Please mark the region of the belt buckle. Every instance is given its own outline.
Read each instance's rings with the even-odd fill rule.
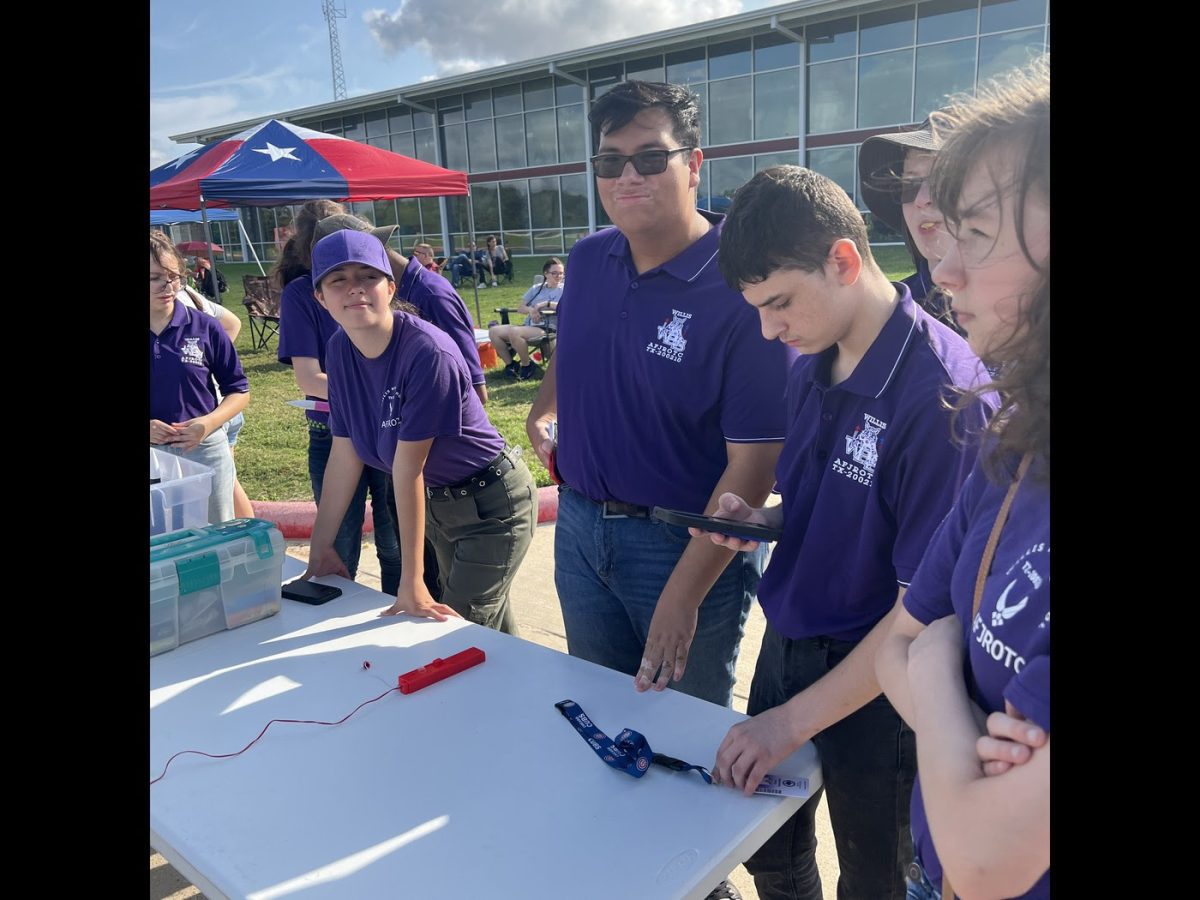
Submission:
[[[628,513],[609,513],[609,501],[602,501],[602,519],[612,519],[629,518]]]

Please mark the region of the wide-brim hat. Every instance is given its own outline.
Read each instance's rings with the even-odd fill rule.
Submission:
[[[926,119],[916,130],[873,136],[861,145],[859,156],[860,192],[863,200],[872,214],[903,235],[905,231],[899,187],[905,153],[911,148],[935,153],[938,145],[932,132],[930,120]]]
[[[374,227],[362,219],[351,214],[335,214],[319,220],[315,225],[313,239],[313,245],[323,238],[338,231],[347,229],[371,234],[385,245],[399,226],[395,225]]]
[[[370,233],[347,228],[334,231],[315,242],[312,251],[312,279],[315,287],[333,269],[348,263],[360,263],[374,268],[392,278],[392,268],[383,244]]]

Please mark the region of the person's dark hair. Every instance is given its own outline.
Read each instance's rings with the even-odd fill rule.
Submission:
[[[700,147],[700,119],[696,96],[687,87],[665,83],[633,80],[619,83],[592,104],[589,115],[592,131],[592,146],[598,148],[602,135],[623,128],[645,109],[656,108],[663,110],[671,120],[673,136],[680,146]]]
[[[562,260],[556,257],[550,257],[544,264],[542,269],[543,277],[547,274],[550,268],[555,265],[565,265]]]
[[[967,210],[961,209],[961,186],[978,164],[987,166],[995,187],[995,197],[1012,196],[1015,231],[1023,254],[1037,273],[1036,281],[1022,295],[1018,308],[1018,324],[1012,338],[990,352],[988,362],[999,365],[999,375],[990,384],[965,393],[958,402],[959,411],[988,390],[1000,396],[1000,407],[985,429],[996,440],[983,464],[989,475],[998,480],[1009,474],[1005,466],[1009,457],[1033,451],[1045,464],[1034,469],[1044,481],[1049,479],[1050,443],[1050,259],[1035,259],[1026,244],[1024,214],[1027,199],[1033,197],[1048,205],[1050,193],[1050,85],[1048,64],[1043,60],[979,87],[977,99],[968,98],[933,117],[934,128],[946,134],[931,176],[932,199],[942,211],[949,231],[955,235]],[[1003,171],[1012,164],[1013,172]]]
[[[783,165],[761,171],[738,190],[724,221],[719,247],[719,268],[727,284],[735,291],[741,292],[743,285],[762,282],[778,269],[796,269],[811,273],[822,271],[833,243],[843,238],[852,240],[867,266],[875,267],[863,218],[846,192],[828,177],[799,166]]]
[[[345,214],[347,211],[343,205],[334,201],[322,200],[310,200],[303,205],[293,221],[294,233],[285,245],[272,271],[271,275],[280,289],[295,278],[310,274],[311,270],[311,246],[316,223],[327,216]]]
[[[166,233],[155,229],[150,229],[150,253],[161,267],[170,271],[182,278],[186,278],[187,268],[184,260],[171,239]]]

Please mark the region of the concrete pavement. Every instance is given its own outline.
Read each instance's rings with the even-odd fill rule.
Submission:
[[[565,632],[553,579],[553,556],[554,524],[541,524],[536,530],[531,547],[514,581],[512,601],[523,638],[561,652],[567,652]],[[749,617],[737,667],[733,707],[740,712],[745,712],[749,688],[760,646],[765,623],[760,607],[755,604]],[[198,890],[184,879],[158,854],[151,849],[151,900],[178,900],[201,896]],[[823,798],[817,816],[817,860],[825,892],[829,897],[836,894],[838,863],[825,802]],[[380,587],[378,561],[375,556],[372,539],[364,540],[357,581],[376,589]],[[759,900],[752,879],[741,865],[730,876],[730,880],[740,891],[746,900]],[[288,554],[301,559],[307,559],[309,545],[305,541],[288,540]],[[697,760],[701,764],[710,764],[713,760]],[[529,855],[536,857],[536,848]]]

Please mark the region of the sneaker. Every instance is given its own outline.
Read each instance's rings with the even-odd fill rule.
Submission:
[[[527,365],[521,366],[518,376],[519,380],[526,380],[534,376],[535,373],[540,369],[535,363],[531,362]]]
[[[743,900],[742,894],[727,880],[721,882],[706,898],[706,900]]]
[[[492,288],[493,287],[498,287],[498,282],[494,279],[491,283]]]
[[[477,287],[485,289],[489,287],[488,283],[486,282],[481,282]]]
[[[520,378],[520,366],[515,360],[505,366],[504,370],[506,374],[514,378]]]

